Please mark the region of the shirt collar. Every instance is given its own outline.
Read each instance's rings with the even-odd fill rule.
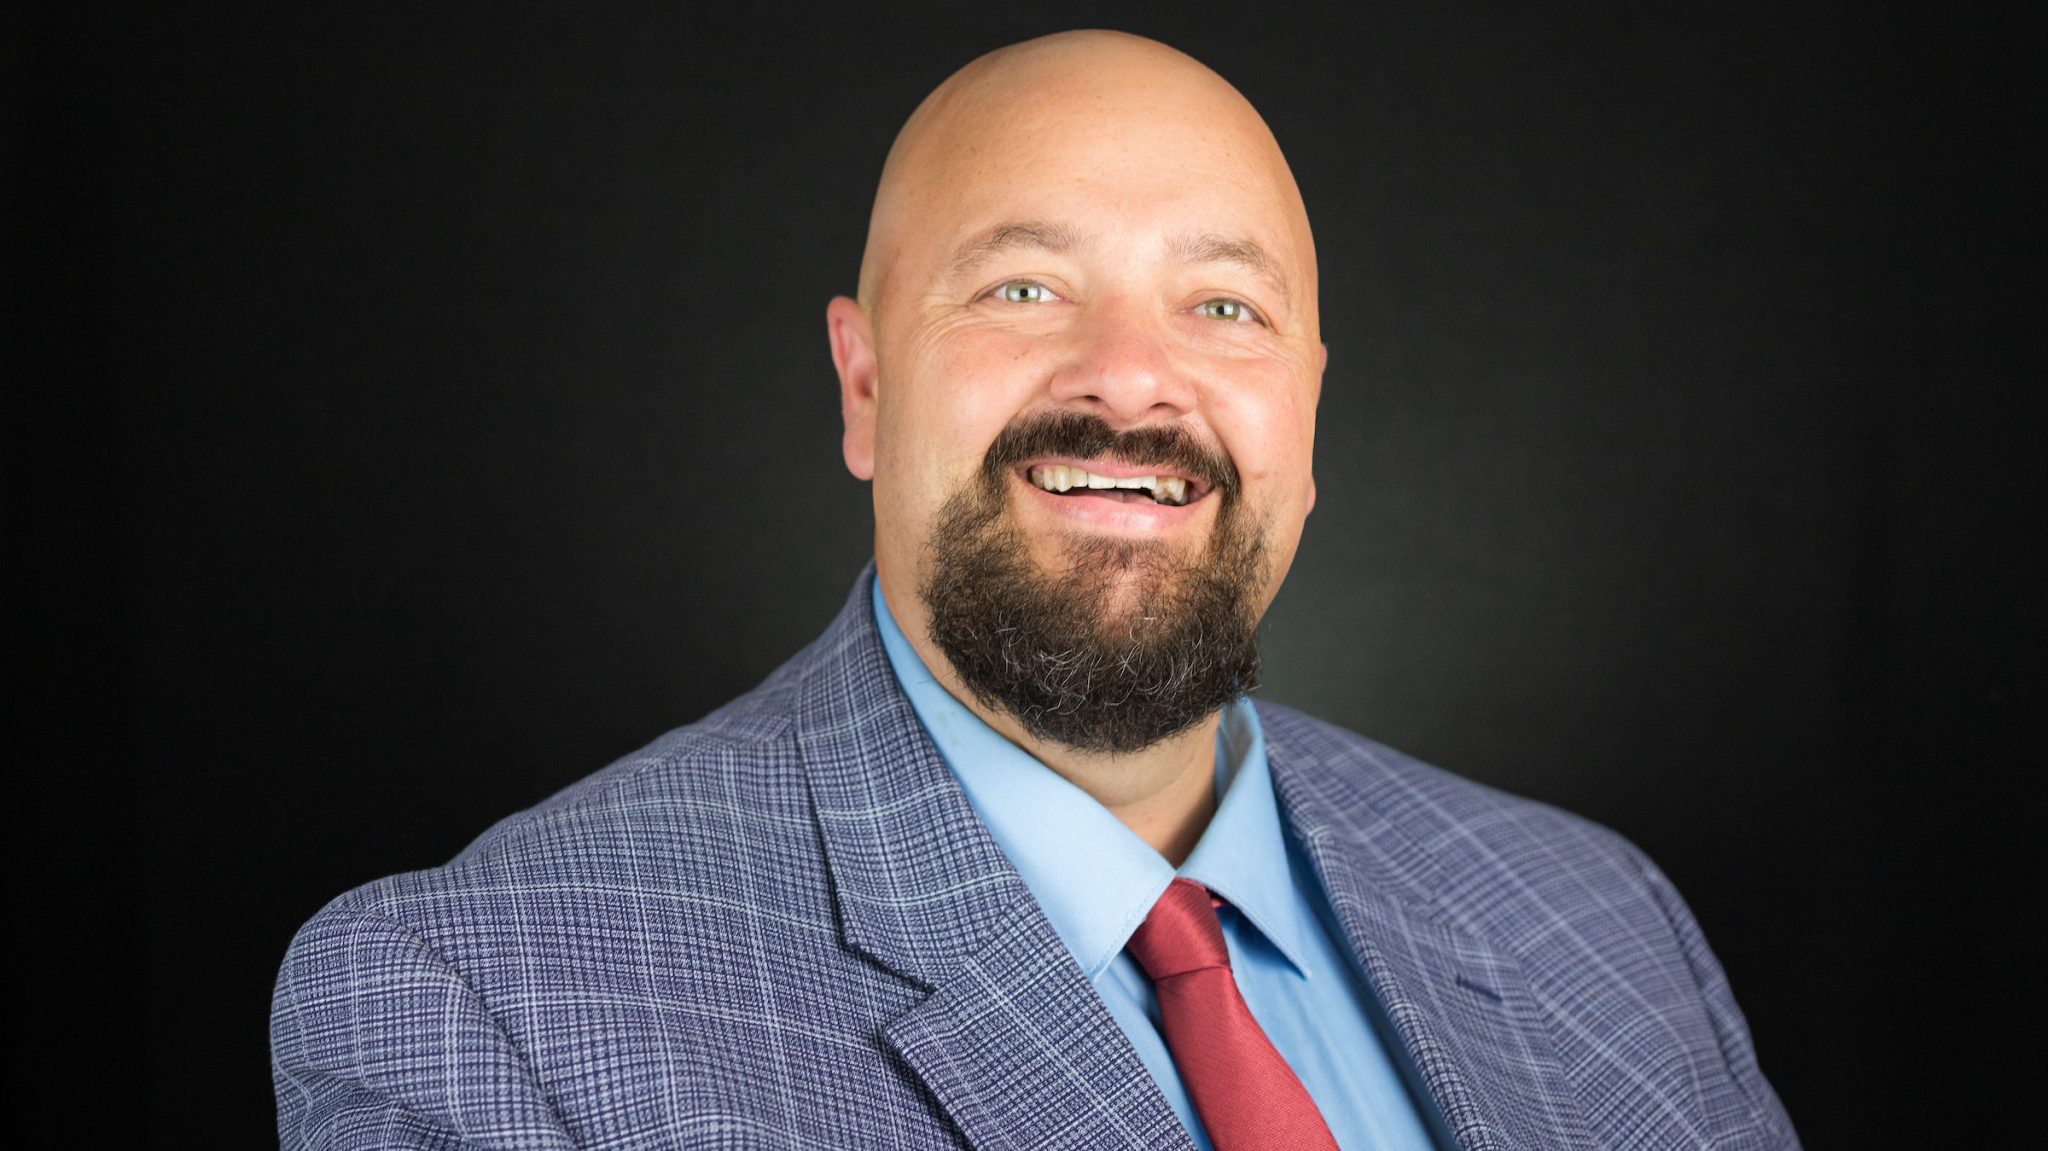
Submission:
[[[974,808],[1092,982],[1108,967],[1177,873],[1168,862],[1094,799],[992,729],[937,682],[891,617],[877,578],[873,585],[873,610],[889,662],[913,708]],[[1307,977],[1307,905],[1293,883],[1258,716],[1248,699],[1240,698],[1223,709],[1217,756],[1218,811],[1178,874],[1204,884],[1235,908]]]

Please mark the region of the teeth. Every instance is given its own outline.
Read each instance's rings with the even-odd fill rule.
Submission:
[[[1167,476],[1113,477],[1094,475],[1080,468],[1063,465],[1041,466],[1030,468],[1029,480],[1044,490],[1064,493],[1074,489],[1105,490],[1123,489],[1148,491],[1159,503],[1176,506],[1186,504],[1188,496],[1188,481],[1181,477]]]

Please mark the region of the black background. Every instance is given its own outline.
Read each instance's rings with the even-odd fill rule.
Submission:
[[[274,1137],[264,1035],[271,979],[293,927],[347,886],[447,858],[487,825],[746,689],[828,622],[871,548],[866,488],[843,473],[823,304],[853,285],[873,182],[894,130],[926,90],[982,50],[1056,28],[1107,24],[1155,35],[1209,62],[1259,105],[1290,155],[1318,234],[1329,367],[1318,430],[1319,501],[1289,585],[1267,623],[1267,694],[1484,781],[1590,814],[1644,845],[1688,893],[1751,1019],[1762,1063],[1811,1146],[1958,1146],[2016,1127],[2042,1066],[2029,1036],[2036,954],[2027,943],[2042,703],[2040,324],[2040,37],[2016,23],[1853,4],[1764,7],[1398,4],[1309,24],[1250,5],[906,7],[839,14],[731,6],[54,7],[11,18],[5,52],[7,548],[15,701],[14,944],[29,1126],[161,1142],[262,1143]],[[49,1092],[84,1079],[85,1110]]]

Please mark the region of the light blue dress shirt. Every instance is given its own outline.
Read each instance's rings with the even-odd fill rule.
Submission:
[[[1122,949],[1177,873],[1204,885],[1228,902],[1219,913],[1236,980],[1252,1014],[1312,1097],[1340,1146],[1348,1151],[1419,1151],[1454,1146],[1347,951],[1337,943],[1333,918],[1317,881],[1289,842],[1280,821],[1257,714],[1247,699],[1224,708],[1218,737],[1217,790],[1222,802],[1194,850],[1178,871],[1099,803],[989,727],[936,682],[895,623],[875,581],[874,611],[892,669],[937,748],[959,780],[971,804],[1031,891],[1201,1149],[1211,1149],[1159,1030],[1157,1005],[1150,982]]]

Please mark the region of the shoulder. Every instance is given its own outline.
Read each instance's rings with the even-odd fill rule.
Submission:
[[[533,1132],[575,1132],[574,1144],[646,1145],[685,1120],[750,1123],[759,1117],[763,1084],[789,1083],[793,1064],[829,1069],[883,1058],[867,1037],[916,993],[842,945],[799,740],[800,662],[793,661],[754,691],[491,828],[444,866],[380,879],[338,897],[300,929],[285,954],[273,997],[270,1040],[282,1131],[298,1133],[362,1126],[361,1146],[392,1146],[388,1131],[412,1124],[440,1135],[461,1130],[481,1145],[568,1146]]]
[[[1776,1145],[1797,1146],[1789,1121],[1761,1073],[1727,980],[1685,903],[1663,873],[1634,844],[1604,826],[1549,805],[1464,779],[1354,733],[1285,708],[1260,704],[1276,778],[1299,827],[1332,838],[1349,864],[1377,889],[1400,898],[1427,919],[1510,954],[1536,1000],[1555,1022],[1560,1053],[1568,1062],[1593,1066],[1621,1054],[1654,1052],[1696,1072],[1694,1083],[1724,1087],[1709,1100],[1702,1086],[1685,1093],[1693,1110],[1746,1117]]]
[[[1452,870],[1508,867],[1520,873],[1576,872],[1588,866],[1618,868],[1641,879],[1646,860],[1623,836],[1598,823],[1546,803],[1478,783],[1343,728],[1286,707],[1261,702],[1259,712],[1274,754],[1297,760],[1340,819],[1355,825],[1363,821],[1395,828],[1442,867]]]
[[[533,807],[498,822],[441,867],[395,875],[356,888],[331,901],[301,932],[293,957],[320,933],[357,920],[390,923],[469,973],[488,968],[501,950],[539,946],[538,933],[560,929],[545,946],[604,948],[610,932],[657,921],[675,935],[718,931],[720,903],[781,904],[770,911],[810,914],[821,899],[820,882],[764,882],[764,873],[817,875],[816,848],[794,728],[796,675],[787,665],[760,686],[696,722],[668,733]]]
[[[1634,844],[1605,826],[1550,805],[1466,779],[1344,729],[1284,708],[1261,708],[1281,792],[1296,792],[1295,817],[1299,826],[1319,826],[1388,885],[1439,921],[1496,941],[1527,959],[1575,963],[1598,951],[1675,956],[1691,923],[1666,879]],[[1280,781],[1283,758],[1292,781]]]
[[[622,1050],[659,1050],[667,1018],[648,984],[654,971],[697,993],[689,1009],[726,1013],[731,970],[746,956],[773,954],[788,965],[839,963],[837,934],[793,732],[793,684],[786,670],[703,720],[669,733],[538,805],[496,824],[444,866],[382,878],[337,897],[298,930],[283,959],[273,998],[272,1045],[280,1099],[300,1097],[313,1082],[344,1084],[349,1092],[406,1100],[427,1091],[407,1107],[444,1106],[463,1091],[428,1092],[420,1083],[379,1080],[380,1069],[427,1058],[478,1069],[487,1079],[543,1081],[561,1072],[545,1056],[557,1038],[606,1027]]]

